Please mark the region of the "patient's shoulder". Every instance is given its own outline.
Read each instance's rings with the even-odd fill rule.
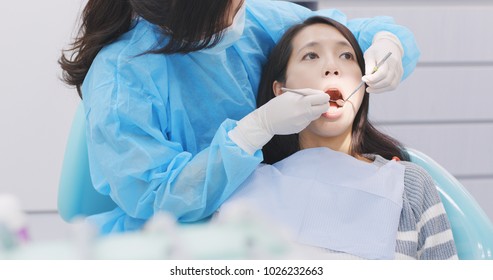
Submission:
[[[420,166],[415,163],[407,161],[400,161],[405,167],[405,175],[404,179],[410,183],[414,183],[422,185],[433,185],[434,187],[434,182],[432,177],[431,176],[424,168]]]
[[[405,166],[404,185],[404,201],[409,203],[414,212],[419,215],[431,207],[441,202],[436,185],[431,175],[422,167],[414,163],[405,161],[400,162]]]

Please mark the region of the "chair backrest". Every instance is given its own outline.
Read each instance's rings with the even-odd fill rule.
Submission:
[[[421,166],[432,176],[435,182],[451,225],[454,238],[458,253],[459,259],[493,259],[493,224],[472,196],[467,191],[459,181],[440,165],[422,152],[412,149],[407,149],[412,161]]]
[[[421,152],[413,149],[408,149],[412,161],[427,170],[434,179],[452,227],[452,230],[460,259],[493,259],[493,225],[479,205],[460,183],[447,171],[432,159]],[[114,209],[115,203],[107,196],[102,195],[94,189],[90,177],[85,130],[85,120],[82,102],[78,108],[73,121],[66,148],[59,185],[58,200],[58,208],[60,216],[66,221],[70,222],[77,217],[82,217]]]
[[[58,195],[58,210],[60,215],[65,221],[70,222],[75,218],[80,216],[82,217],[114,209],[116,205],[110,198],[99,193],[95,190],[91,182],[88,159],[88,154],[86,142],[85,121],[83,104],[81,103],[78,107],[73,120],[66,147],[59,184]]]

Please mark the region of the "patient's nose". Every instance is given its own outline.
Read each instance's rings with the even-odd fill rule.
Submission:
[[[328,76],[332,74],[333,75],[339,75],[339,71],[335,69],[333,70],[326,70],[324,74],[326,75],[324,76]]]

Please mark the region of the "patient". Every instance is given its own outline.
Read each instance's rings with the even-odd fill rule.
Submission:
[[[407,161],[408,157],[399,142],[378,131],[368,120],[369,95],[363,87],[342,106],[332,102],[329,110],[298,134],[290,135],[276,135],[263,149],[265,164],[259,167],[220,209],[219,217],[236,205],[247,205],[285,228],[296,243],[316,250],[327,258],[354,259],[458,259],[449,222],[432,179],[421,167]],[[309,94],[320,89],[330,95],[332,100],[347,98],[360,82],[364,71],[364,62],[362,52],[351,32],[338,22],[322,17],[312,17],[288,30],[272,52],[265,67],[258,95],[258,106],[262,106],[277,95],[294,93],[284,92],[283,88],[294,89]]]

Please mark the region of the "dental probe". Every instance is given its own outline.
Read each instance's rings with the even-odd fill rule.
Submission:
[[[352,93],[344,100],[337,100],[337,102],[336,102],[339,106],[343,106],[345,102],[357,92],[365,83],[366,82],[362,81],[360,83]],[[389,58],[392,53],[390,51],[381,61],[377,63],[377,64],[373,69],[371,73],[372,74],[374,74],[385,61]],[[342,102],[339,102],[340,101]]]
[[[283,87],[280,89],[284,92],[288,91],[292,92],[305,96],[312,95],[309,93],[304,92],[297,90]],[[329,102],[337,103],[337,101],[335,100],[329,100]]]

